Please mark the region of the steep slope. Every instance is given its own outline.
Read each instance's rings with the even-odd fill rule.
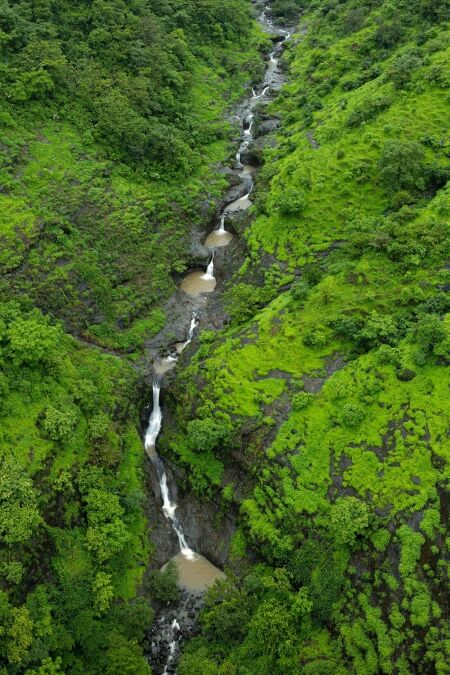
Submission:
[[[262,67],[256,48],[260,39],[249,16],[249,4],[243,0],[228,2],[226,11],[214,0],[200,3],[96,1],[76,3],[58,2],[29,3],[3,1],[0,8],[0,27],[2,38],[1,99],[1,154],[0,235],[2,243],[0,258],[2,296],[12,298],[18,297],[62,319],[69,330],[99,344],[130,352],[139,349],[147,336],[155,333],[165,324],[161,304],[175,289],[174,277],[190,262],[190,227],[214,213],[215,200],[226,185],[225,177],[211,167],[226,156],[231,129],[223,117],[227,105],[242,94],[242,84]]]
[[[188,647],[178,672],[297,673],[445,673],[448,661],[445,644],[448,610],[444,592],[448,566],[445,549],[448,495],[450,322],[448,313],[449,193],[449,6],[447,2],[354,2],[317,2],[309,3],[287,57],[290,81],[270,109],[283,120],[274,148],[266,150],[253,213],[245,230],[249,256],[225,294],[231,325],[223,331],[206,333],[193,364],[178,378],[171,401],[177,427],[165,433],[166,454],[185,467],[193,490],[221,501],[223,510],[238,510],[241,527],[233,545],[233,564],[239,576],[214,592],[203,616],[203,634]]]
[[[148,537],[140,417],[148,391],[136,362],[145,341],[165,324],[163,304],[176,286],[176,277],[191,259],[191,226],[208,221],[228,180],[213,165],[226,159],[233,130],[223,116],[229,104],[263,67],[258,49],[262,38],[251,17],[247,0],[231,0],[224,9],[218,0],[164,2],[107,0],[22,2],[0,1],[0,293],[0,672],[5,673],[130,673],[142,675],[151,672],[143,650],[154,615],[150,601],[167,593],[167,580],[152,579],[149,587],[142,581],[152,553]]]

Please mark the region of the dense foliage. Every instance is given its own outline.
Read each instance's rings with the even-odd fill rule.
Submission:
[[[54,0],[32,2],[1,0],[0,5],[0,179],[1,293],[55,314],[72,330],[93,342],[130,352],[140,347],[147,335],[158,332],[166,319],[160,305],[174,289],[174,275],[184,270],[189,260],[189,225],[195,225],[215,208],[214,200],[223,188],[226,181],[211,165],[225,155],[230,130],[222,115],[227,104],[242,93],[242,85],[263,65],[255,48],[259,38],[249,18],[248,0],[230,0],[224,9],[218,0],[197,2],[98,0],[73,3]]]
[[[262,38],[250,20],[247,0],[201,0],[131,0],[68,0],[0,0],[0,376],[0,672],[16,674],[99,673],[144,675],[151,672],[143,651],[154,614],[150,600],[165,602],[176,595],[174,572],[150,575],[144,598],[139,593],[151,553],[144,509],[143,450],[139,432],[143,385],[138,371],[127,360],[87,344],[87,340],[120,352],[138,353],[145,340],[164,325],[163,303],[175,287],[175,278],[189,260],[189,228],[208,216],[226,182],[211,166],[226,157],[231,131],[222,113],[262,64],[257,49]]]
[[[216,335],[206,334],[193,364],[180,377],[173,404],[178,427],[165,435],[166,450],[188,468],[187,475],[195,491],[221,499],[224,509],[239,509],[240,528],[230,545],[235,576],[212,591],[202,616],[202,634],[187,647],[178,671],[184,675],[227,673],[251,674],[386,673],[446,673],[448,668],[448,604],[446,600],[448,510],[450,318],[448,258],[449,254],[450,172],[448,127],[450,68],[449,2],[422,0],[315,0],[309,4],[286,55],[291,79],[271,108],[282,120],[276,147],[267,150],[257,189],[255,206],[246,231],[248,258],[224,295],[231,325]],[[212,421],[232,430],[224,443],[195,450],[198,434],[194,418],[207,430]]]

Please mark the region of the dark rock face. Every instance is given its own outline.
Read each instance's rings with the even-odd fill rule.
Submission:
[[[230,542],[236,530],[235,520],[232,513],[222,514],[217,504],[209,500],[199,501],[192,491],[181,491],[171,496],[178,503],[177,512],[178,517],[182,523],[187,542],[190,547],[205,557],[218,567],[222,568],[227,564]],[[179,545],[178,540],[168,520],[164,515],[161,508],[161,498],[159,485],[156,473],[152,464],[148,462],[148,478],[152,492],[149,496],[148,507],[148,516],[152,542],[156,547],[153,562],[156,567],[160,567],[179,552]],[[166,460],[165,465],[172,492],[176,490],[175,486],[183,483],[186,478],[183,471],[170,465]]]
[[[280,120],[276,118],[267,118],[257,122],[255,126],[255,136],[257,137],[264,136],[268,134],[273,133],[278,128],[280,124]]]
[[[416,377],[416,373],[409,369],[405,368],[397,372],[397,377],[400,381],[404,381],[406,382],[410,381]]]
[[[148,635],[148,639],[151,645],[148,655],[148,660],[155,675],[161,675],[165,671],[169,673],[175,673],[178,659],[183,642],[193,637],[199,633],[197,620],[199,612],[203,605],[203,595],[190,593],[182,591],[178,602],[160,608],[152,628]]]

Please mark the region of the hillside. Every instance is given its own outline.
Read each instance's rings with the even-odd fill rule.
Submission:
[[[303,4],[304,12],[286,54],[289,82],[269,109],[282,120],[273,148],[266,150],[257,185],[256,201],[244,228],[248,257],[224,293],[231,324],[222,331],[204,333],[195,359],[176,380],[170,403],[177,422],[164,435],[165,454],[185,468],[192,490],[220,501],[224,512],[237,510],[240,527],[231,544],[231,565],[235,576],[211,593],[201,621],[202,634],[186,648],[178,673],[284,673],[445,673],[448,666],[448,604],[446,599],[448,502],[450,325],[449,316],[449,212],[449,6],[446,1],[314,1]],[[295,3],[273,3],[279,12],[290,12]]]
[[[246,0],[232,0],[224,10],[220,2],[90,0],[74,3],[58,0],[35,2],[0,1],[0,246],[0,672],[16,674],[151,673],[143,651],[154,614],[151,604],[159,590],[142,583],[152,555],[147,522],[140,415],[149,398],[142,369],[135,367],[145,341],[165,325],[164,303],[176,286],[177,276],[190,261],[190,228],[209,219],[228,180],[215,166],[227,157],[233,131],[223,113],[263,66],[258,50],[262,36],[250,19],[250,7]]]
[[[180,675],[446,675],[450,661],[448,597],[448,492],[450,436],[450,134],[450,0],[274,0],[266,5],[259,0],[0,0],[0,675],[145,675],[174,672]],[[156,569],[177,555],[187,567],[200,558],[217,581],[207,594],[182,595],[175,567]],[[184,295],[179,285],[187,271],[207,283],[209,295]],[[226,228],[228,247],[209,250],[203,242],[220,221]],[[142,426],[149,418],[153,376],[153,427],[145,461]],[[176,619],[182,596],[186,617]]]

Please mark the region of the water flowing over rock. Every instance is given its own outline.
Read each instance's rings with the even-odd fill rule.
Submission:
[[[172,351],[165,356],[156,358],[153,365],[154,370],[152,407],[145,435],[145,450],[153,465],[157,480],[155,491],[161,502],[161,510],[172,533],[166,550],[173,550],[173,535],[178,543],[178,552],[165,561],[163,570],[171,560],[178,569],[178,583],[182,593],[181,601],[174,610],[161,613],[152,631],[152,644],[150,658],[154,672],[158,674],[174,672],[179,654],[181,640],[192,635],[195,629],[195,621],[202,602],[203,593],[217,580],[225,577],[224,573],[204,556],[192,549],[185,533],[184,523],[188,523],[194,539],[205,550],[199,526],[203,517],[198,510],[177,503],[177,491],[172,472],[166,468],[156,449],[157,440],[162,427],[163,415],[160,401],[162,377],[175,367],[179,357],[191,342],[199,322],[198,311],[208,312],[205,294],[211,294],[216,289],[215,264],[216,251],[225,248],[233,238],[233,233],[227,230],[227,223],[232,215],[244,212],[252,206],[253,172],[259,164],[258,158],[253,157],[250,147],[255,141],[255,129],[259,128],[260,136],[262,125],[257,122],[257,109],[263,101],[281,86],[282,80],[277,69],[283,43],[288,36],[288,31],[274,28],[272,23],[267,17],[265,8],[259,19],[262,26],[267,32],[278,34],[268,60],[264,79],[259,87],[253,88],[251,97],[237,107],[237,117],[240,121],[242,133],[240,146],[237,152],[235,173],[239,180],[239,185],[230,188],[216,228],[205,238],[204,247],[210,250],[210,258],[204,271],[194,270],[186,275],[180,285],[180,290],[192,302],[194,307],[185,340],[172,345]],[[228,536],[235,531],[232,525]],[[217,552],[221,546],[215,546]]]

